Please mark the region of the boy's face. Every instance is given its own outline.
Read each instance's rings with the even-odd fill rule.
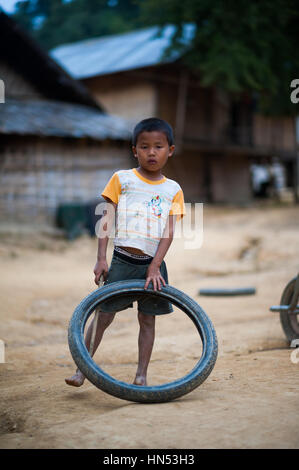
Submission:
[[[139,134],[136,145],[132,147],[134,155],[138,160],[140,166],[146,170],[150,172],[156,172],[164,167],[169,157],[172,157],[175,147],[174,145],[170,146],[169,145],[166,135],[162,132],[158,131],[146,132],[145,131]]]

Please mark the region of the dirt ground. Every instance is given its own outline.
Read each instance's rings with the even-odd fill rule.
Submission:
[[[66,448],[131,449],[246,448],[299,448],[299,364],[291,361],[291,350],[281,327],[278,314],[269,312],[270,305],[278,304],[285,284],[298,272],[299,226],[298,208],[287,205],[243,208],[204,207],[204,239],[201,249],[186,249],[183,239],[175,239],[166,257],[170,283],[196,300],[210,317],[215,327],[219,343],[219,355],[214,369],[206,381],[191,393],[170,403],[145,405],[122,400],[106,394],[87,381],[78,389],[65,385],[64,378],[73,374],[74,366],[68,347],[67,338],[68,322],[76,305],[94,289],[93,276],[97,241],[86,236],[71,242],[45,234],[15,233],[0,235],[1,281],[0,337],[5,343],[5,363],[0,364],[0,448]],[[199,339],[189,318],[176,308],[172,315],[158,318],[156,340],[149,370],[149,384],[162,383],[183,375],[196,363],[200,350]],[[101,367],[116,378],[132,382],[136,368],[138,327],[135,308],[119,313],[107,332],[95,357]],[[232,297],[206,297],[198,295],[199,288],[234,287],[252,287],[257,288],[256,295]],[[113,251],[109,245],[109,261]]]

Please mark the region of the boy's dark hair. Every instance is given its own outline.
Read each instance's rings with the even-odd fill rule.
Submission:
[[[157,118],[149,118],[141,121],[136,125],[133,132],[132,143],[133,146],[136,146],[139,134],[143,132],[149,132],[158,131],[163,132],[166,136],[169,146],[172,146],[174,143],[174,139],[172,127],[165,121],[161,119]]]

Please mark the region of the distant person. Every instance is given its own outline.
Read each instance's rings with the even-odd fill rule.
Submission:
[[[133,279],[145,279],[145,290],[151,282],[155,291],[168,283],[168,275],[164,258],[173,240],[176,219],[180,219],[185,213],[185,208],[183,191],[177,182],[164,176],[162,170],[175,150],[172,128],[167,122],[156,118],[149,118],[138,123],[133,132],[133,153],[138,162],[138,167],[115,172],[101,194],[116,212],[116,224],[113,255],[109,270],[106,255],[109,233],[99,237],[97,260],[94,271],[97,286],[101,276],[105,278],[105,285],[118,281]],[[139,354],[137,371],[133,384],[142,386],[147,385],[147,371],[155,338],[155,316],[173,312],[172,305],[165,299],[159,297],[155,299],[141,295],[138,300],[139,339],[138,340]],[[91,356],[93,355],[101,341],[104,332],[113,320],[116,312],[132,307],[135,297],[129,297],[112,299],[101,304],[94,346]],[[86,378],[78,368],[74,376],[65,380],[67,384],[80,387]],[[93,321],[87,331],[85,340],[86,346],[89,351]],[[107,224],[103,222],[103,230],[107,229]]]
[[[286,180],[285,169],[283,165],[282,165],[277,157],[274,157],[272,162],[271,169],[271,173],[273,181],[273,188],[274,196],[278,199],[280,199],[281,194],[286,185]]]
[[[269,196],[269,189],[271,185],[271,175],[268,166],[263,164],[251,164],[252,183],[253,193],[257,197],[265,198]]]

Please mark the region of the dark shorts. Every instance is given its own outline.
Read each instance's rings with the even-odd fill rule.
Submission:
[[[129,308],[133,308],[133,302],[137,300],[138,311],[145,314],[154,315],[161,315],[173,312],[173,308],[171,303],[161,297],[146,295],[127,295],[129,296],[121,297],[106,301],[100,304],[99,309],[106,313],[114,313]],[[104,285],[123,280],[138,279],[146,279],[146,273],[152,258],[148,261],[142,260],[142,262],[146,264],[140,264],[140,260],[136,260],[121,253],[121,255],[114,250],[107,278]],[[161,274],[167,285],[168,283],[168,275],[165,261],[163,260],[160,269]],[[150,283],[148,287],[152,287],[152,283]]]

